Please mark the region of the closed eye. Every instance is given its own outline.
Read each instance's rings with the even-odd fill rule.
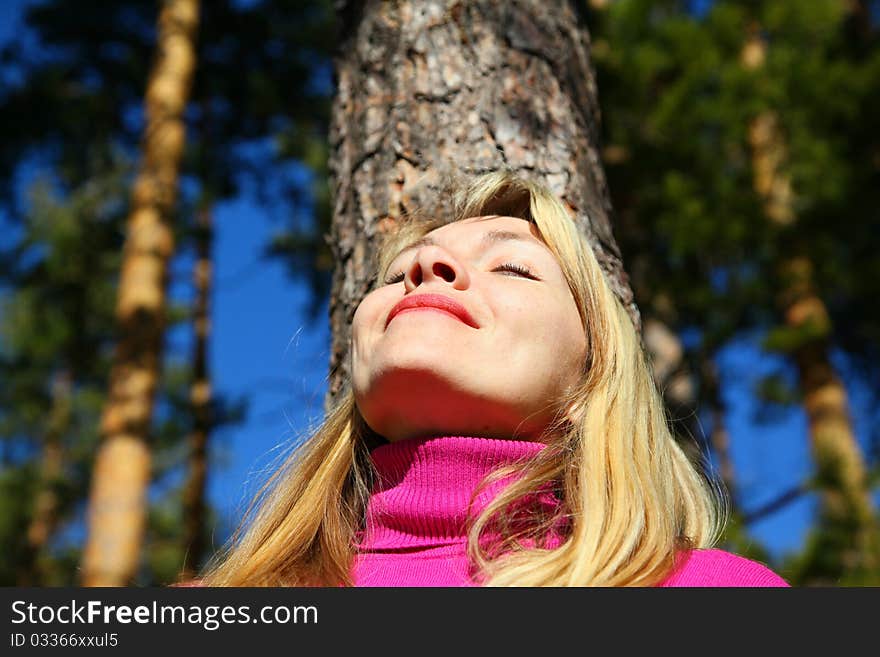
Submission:
[[[492,271],[507,271],[534,280],[540,280],[526,266],[510,263],[504,263],[494,268]],[[387,285],[398,283],[404,279],[404,272],[399,272],[389,276],[383,281]]]
[[[401,271],[396,274],[386,277],[384,284],[388,285],[400,282],[404,279],[404,272]]]
[[[510,263],[505,263],[493,269],[493,271],[509,271],[534,280],[539,280],[526,266]]]

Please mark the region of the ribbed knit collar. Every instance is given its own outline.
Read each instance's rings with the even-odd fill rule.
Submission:
[[[546,446],[542,443],[527,441],[465,436],[435,436],[423,438],[414,438],[382,445],[372,450],[371,455],[378,477],[367,508],[365,533],[359,547],[361,551],[396,551],[462,543],[466,541],[466,524],[468,505],[475,490],[488,474],[503,466],[530,459]],[[512,475],[486,488],[475,500],[474,512],[484,508],[516,475]]]

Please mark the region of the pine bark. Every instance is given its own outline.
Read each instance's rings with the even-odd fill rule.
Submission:
[[[158,17],[158,49],[146,90],[145,107],[146,124],[141,169],[134,184],[116,307],[118,340],[110,375],[109,394],[101,419],[102,439],[94,467],[88,513],[88,537],[83,556],[81,581],[84,586],[120,586],[130,584],[138,565],[146,515],[146,493],[150,474],[151,460],[149,436],[155,393],[159,378],[165,318],[165,294],[169,261],[174,249],[172,217],[177,195],[179,168],[185,141],[184,113],[195,66],[195,42],[199,13],[199,0],[165,0]]]
[[[190,400],[192,406],[193,428],[189,437],[189,453],[188,476],[183,495],[183,530],[184,559],[180,578],[184,581],[192,579],[196,574],[205,549],[204,532],[206,504],[205,499],[205,489],[208,469],[207,462],[207,448],[212,426],[212,393],[208,363],[208,345],[210,334],[210,306],[212,274],[211,246],[212,242],[212,214],[210,208],[204,208],[199,213],[197,219],[196,253],[197,257],[194,274],[194,285],[196,293],[193,322],[195,338],[193,357],[193,382],[191,387]]]
[[[868,486],[865,462],[856,438],[849,409],[848,394],[830,359],[832,327],[825,303],[816,290],[812,260],[795,244],[791,244],[788,253],[779,263],[778,272],[781,288],[777,296],[777,305],[784,324],[798,339],[791,354],[796,366],[799,385],[802,392],[821,503],[822,524],[833,536],[842,569],[854,571],[873,571],[877,566],[877,532],[875,511]],[[752,158],[755,191],[762,202],[765,216],[777,229],[789,228],[797,222],[794,191],[788,169],[787,145],[777,113],[767,110],[757,115],[749,126],[748,137]],[[766,45],[755,25],[742,53],[742,62],[747,69],[756,70],[763,66],[766,58]]]
[[[588,239],[608,279],[640,332],[640,319],[612,230],[610,200],[599,156],[599,114],[595,79],[589,58],[589,34],[573,2],[546,3],[541,0],[401,0],[393,2],[350,0],[339,2],[340,49],[335,61],[338,86],[331,117],[330,161],[333,219],[329,240],[336,260],[330,303],[332,339],[327,407],[349,377],[348,355],[351,323],[355,308],[367,290],[379,235],[394,228],[400,217],[418,207],[436,207],[449,174],[471,174],[506,168],[543,183],[563,200]]]

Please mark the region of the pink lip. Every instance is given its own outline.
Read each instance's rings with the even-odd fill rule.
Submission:
[[[465,308],[458,302],[446,296],[437,294],[420,294],[407,296],[395,305],[390,312],[386,321],[386,327],[397,314],[406,310],[421,308],[427,308],[441,310],[453,315],[463,322],[474,328],[479,328],[479,326]]]

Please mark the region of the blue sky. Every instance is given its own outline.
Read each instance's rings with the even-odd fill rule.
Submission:
[[[214,437],[216,467],[210,472],[209,498],[230,526],[235,524],[245,504],[276,457],[321,421],[329,354],[329,333],[326,302],[316,324],[309,324],[305,312],[309,291],[303,283],[293,281],[280,263],[261,258],[261,252],[278,223],[264,210],[244,196],[217,206],[215,253],[217,287],[212,310],[213,332],[210,360],[216,390],[232,398],[247,395],[251,403],[245,423],[219,431]],[[805,416],[796,408],[782,421],[767,427],[754,422],[750,391],[758,377],[774,363],[748,340],[725,349],[720,359],[724,399],[728,409],[727,424],[739,486],[747,509],[756,508],[807,477],[810,469]],[[753,534],[777,556],[802,545],[814,502],[805,497],[752,526]],[[25,0],[0,2],[0,44],[16,33],[18,15]],[[864,416],[856,415],[858,435],[866,441],[868,430]],[[186,337],[173,335],[168,339],[186,341]],[[857,402],[859,391],[850,390]]]

